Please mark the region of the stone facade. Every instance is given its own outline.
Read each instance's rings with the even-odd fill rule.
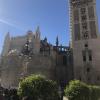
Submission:
[[[70,8],[71,24],[72,42],[73,54],[74,74],[74,78],[77,79],[84,81],[88,83],[95,84],[100,84],[100,48],[99,43],[100,45],[100,38],[98,30],[97,18],[96,11],[96,0],[69,0],[70,2]]]
[[[25,77],[30,75],[33,74],[40,74],[45,76],[46,78],[54,80],[58,82],[58,84],[63,84],[63,85],[67,83],[72,79],[73,79],[73,65],[72,58],[73,60],[72,53],[72,49],[69,47],[63,46],[59,46],[58,41],[59,41],[58,38],[56,42],[57,42],[56,46],[54,46],[49,43],[48,42],[46,37],[44,40],[41,40],[40,37],[40,33],[39,26],[34,34],[32,31],[28,31],[26,35],[24,36],[15,37],[11,38],[9,33],[5,38],[5,42],[2,54],[0,69],[1,73],[1,84],[2,86],[7,88],[11,87],[14,88],[18,86],[19,81]]]
[[[53,65],[53,61],[51,57],[39,55],[35,55],[31,57],[33,58],[30,59],[24,58],[17,55],[12,55],[5,57],[2,63],[3,63],[3,65],[1,75],[1,83],[3,87],[17,87],[18,85],[19,80],[29,75],[34,74],[41,74],[45,76],[50,79],[53,79],[54,77],[54,75],[55,65]]]
[[[41,35],[39,28],[40,27],[37,27],[36,32],[32,32],[30,29],[25,36],[12,37],[11,38],[9,33],[8,32],[5,38],[4,45],[3,49],[2,56],[8,55],[10,53],[14,51],[17,51],[17,54],[19,52],[20,53],[23,47],[27,40],[29,40],[31,43],[31,47],[34,53],[38,53],[39,52],[40,44],[40,33]]]

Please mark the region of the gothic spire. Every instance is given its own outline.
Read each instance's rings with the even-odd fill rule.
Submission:
[[[10,39],[10,33],[8,31],[5,36],[5,41],[7,44]]]
[[[56,46],[60,45],[59,44],[59,39],[57,35],[56,40]]]
[[[38,25],[36,31],[36,36],[40,38],[41,32],[40,31],[40,27]]]
[[[7,38],[10,37],[10,33],[8,32],[7,32],[5,37]]]

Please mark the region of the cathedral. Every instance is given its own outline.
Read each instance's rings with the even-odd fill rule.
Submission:
[[[1,66],[1,76],[0,74],[1,80],[1,85],[4,87],[9,88],[15,88],[17,87],[20,80],[32,74],[39,74],[44,76],[49,79],[55,80],[59,83],[57,84],[65,84],[71,80],[72,78],[73,80],[73,65],[72,50],[70,47],[64,46],[59,46],[59,40],[57,36],[56,41],[56,45],[53,45],[49,43],[46,37],[42,40],[41,39],[41,33],[39,28],[38,26],[35,32],[29,31],[27,32],[25,36],[11,37],[9,32],[6,36],[5,38],[3,50],[2,54],[0,68]]]
[[[11,87],[13,88],[18,87],[18,84],[20,80],[32,74],[40,74],[45,76],[46,78],[51,79],[57,81],[58,84],[63,84],[61,85],[68,84],[69,80],[77,79],[85,82],[91,84],[100,84],[100,37],[98,29],[98,24],[96,12],[96,0],[69,0],[70,23],[70,27],[71,39],[70,46],[67,46],[59,45],[59,40],[57,36],[56,40],[56,44],[54,45],[49,43],[47,38],[45,37],[42,41],[41,38],[41,33],[39,28],[38,26],[35,32],[33,32],[30,30],[23,36],[14,37],[10,36],[10,33],[7,33],[5,39],[3,48],[0,63],[0,72],[1,84],[2,86],[7,88]]]

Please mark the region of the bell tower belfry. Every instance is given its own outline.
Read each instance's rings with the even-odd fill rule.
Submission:
[[[90,39],[94,39],[98,37],[98,26],[97,22],[96,7],[96,0],[70,0],[70,13],[71,19],[70,17],[71,21],[70,19],[72,30],[72,36],[73,34],[72,40],[75,41]]]
[[[99,77],[100,75],[100,74],[97,73],[100,73],[100,45],[99,47],[100,42],[100,38],[98,30],[98,26],[96,10],[96,0],[69,0],[70,8],[70,22],[71,28],[72,46],[73,50],[74,68],[74,78],[77,79],[84,81],[88,83],[96,83],[100,84],[100,82],[97,77]]]

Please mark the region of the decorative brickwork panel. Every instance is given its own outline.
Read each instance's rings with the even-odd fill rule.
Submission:
[[[82,25],[82,29],[83,31],[86,30],[84,31],[88,30],[88,27],[87,22],[83,22]]]
[[[79,10],[77,9],[76,8],[73,12],[74,18],[74,22],[78,22],[79,20]]]
[[[83,22],[87,21],[87,16],[86,15],[82,15],[81,18],[82,23]]]
[[[93,2],[93,0],[71,0],[70,2],[73,7],[78,7],[83,6],[87,4],[89,4]]]
[[[85,9],[84,7],[80,9],[81,15],[87,14],[86,13],[86,7]]]
[[[97,38],[96,28],[96,24],[95,21],[90,21],[90,30],[91,38]]]
[[[88,12],[89,18],[90,20],[95,18],[94,13],[94,7],[92,6],[90,7],[88,7]]]
[[[74,24],[74,34],[75,40],[80,40],[80,24]]]
[[[85,39],[89,39],[89,36],[88,31],[83,31],[82,34],[82,38]]]

